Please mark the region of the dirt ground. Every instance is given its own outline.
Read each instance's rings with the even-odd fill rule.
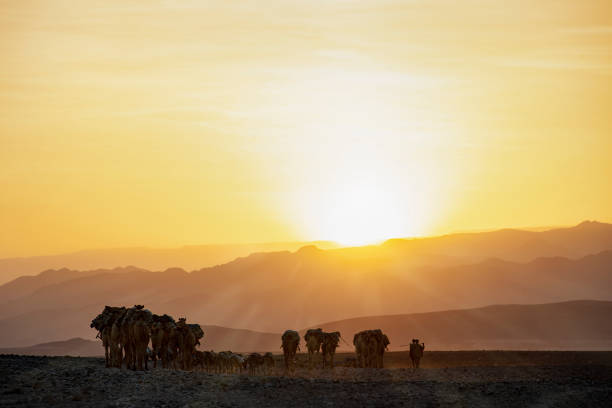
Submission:
[[[360,369],[340,366],[332,370],[298,368],[293,376],[283,376],[280,367],[276,374],[268,376],[229,375],[156,369],[143,372],[104,368],[104,360],[99,358],[47,357],[0,355],[0,406],[42,406],[131,407],[142,406],[165,407],[229,407],[233,406],[282,407],[288,406],[347,407],[355,406],[384,407],[406,406],[411,407],[523,407],[609,407],[612,400],[612,352],[540,352],[482,351],[426,352],[420,370],[408,368],[408,357],[406,352],[386,353],[384,369]],[[353,356],[347,353],[336,356],[340,362]],[[304,366],[305,356],[300,355],[299,365]]]

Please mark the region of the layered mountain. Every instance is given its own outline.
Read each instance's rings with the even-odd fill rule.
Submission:
[[[524,304],[558,302],[574,299],[612,300],[612,250],[578,259],[556,258],[541,258],[525,263],[489,260],[470,265],[404,269],[396,258],[354,258],[341,251],[325,251],[309,246],[294,252],[258,253],[221,265],[188,273],[177,268],[161,272],[150,272],[138,269],[123,271],[112,270],[78,274],[73,278],[41,286],[18,297],[0,302],[0,347],[21,346],[74,337],[92,338],[94,334],[88,323],[106,305],[124,305],[143,304],[155,313],[166,313],[205,325],[245,328],[258,331],[278,333],[290,328],[297,329],[311,326],[320,322],[339,320],[359,316],[427,312],[441,310],[478,307],[493,304]]]
[[[340,256],[354,260],[384,260],[401,268],[417,268],[427,266],[441,267],[475,263],[490,258],[496,258],[516,262],[526,262],[538,257],[555,257],[578,258],[612,249],[612,225],[593,221],[586,221],[576,226],[539,231],[508,229],[486,232],[450,234],[434,237],[407,239],[391,239],[380,245],[346,248],[337,248],[336,244],[328,241],[249,244],[188,246],[168,249],[140,248],[108,249],[84,251],[69,254],[21,258],[0,259],[0,284],[20,276],[36,274],[43,270],[56,269],[84,270],[109,269],[131,265],[158,272],[176,266],[188,271],[210,266],[223,264],[252,253],[261,252],[295,251],[303,246],[312,245],[325,250],[332,250]]]
[[[391,239],[379,246],[372,246],[364,248],[339,248],[337,252],[359,256],[372,257],[398,257],[415,266],[446,266],[478,262],[490,258],[495,258],[515,262],[527,262],[539,257],[555,257],[578,258],[612,249],[612,225],[593,221],[585,221],[573,227],[536,231],[513,229],[505,229],[488,232],[460,233],[426,238],[404,239]]]
[[[185,246],[177,248],[149,248],[143,247],[88,250],[65,254],[42,256],[0,259],[0,285],[21,276],[37,274],[43,270],[58,269],[86,270],[103,269],[111,269],[133,265],[153,271],[158,271],[173,267],[179,267],[189,270],[226,263],[238,257],[245,256],[255,252],[271,252],[285,250],[294,251],[305,245],[316,245],[322,249],[336,248],[337,244],[327,241],[318,241],[314,242],[288,242],[241,244],[222,244]]]

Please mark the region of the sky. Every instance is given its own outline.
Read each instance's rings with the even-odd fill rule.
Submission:
[[[612,223],[612,4],[609,0],[501,1],[490,0],[332,1],[315,0],[203,1],[88,1],[0,0],[0,257],[29,256],[90,248],[310,240],[332,240],[348,245],[376,242],[393,237],[421,236],[458,231],[546,225],[572,225],[588,218]]]

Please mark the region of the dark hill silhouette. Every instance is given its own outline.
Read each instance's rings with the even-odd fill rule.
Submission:
[[[189,273],[179,269],[171,269],[161,273],[136,270],[78,275],[72,279],[39,287],[27,295],[0,303],[0,347],[17,346],[64,339],[68,336],[91,337],[88,321],[106,305],[144,304],[154,312],[187,317],[190,321],[226,327],[239,327],[268,332],[280,332],[285,329],[308,327],[318,322],[338,320],[356,316],[418,312],[477,307],[489,304],[523,304],[564,301],[570,299],[612,300],[612,250],[574,260],[563,258],[540,258],[528,263],[488,260],[477,264],[442,268],[424,268],[409,270],[399,268],[393,259],[351,259],[338,252],[307,249],[302,251],[253,254],[226,264]]]
[[[352,348],[352,334],[367,328],[381,328],[391,339],[390,349],[403,350],[407,348],[399,346],[409,344],[413,338],[418,338],[425,342],[428,350],[511,349],[523,349],[608,350],[612,349],[612,327],[609,323],[612,315],[612,302],[594,301],[583,300],[549,304],[529,305],[496,305],[481,308],[424,313],[363,317],[315,325],[327,331],[339,330],[351,346],[341,343],[343,349]]]

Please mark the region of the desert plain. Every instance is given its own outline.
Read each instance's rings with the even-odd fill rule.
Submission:
[[[386,352],[384,369],[363,369],[343,366],[344,360],[352,358],[352,353],[337,354],[338,366],[333,369],[306,369],[306,355],[298,354],[298,367],[293,375],[285,375],[281,367],[281,355],[277,356],[275,371],[269,375],[219,374],[196,371],[167,370],[159,368],[137,371],[104,367],[104,359],[95,357],[63,357],[0,355],[0,377],[5,379],[0,386],[0,405],[4,407],[32,406],[125,407],[145,406],[162,407],[222,407],[245,406],[268,407],[346,407],[350,406],[391,407],[401,406],[412,407],[608,407],[612,397],[612,352],[530,351],[426,351],[420,369],[410,368],[408,352]]]

